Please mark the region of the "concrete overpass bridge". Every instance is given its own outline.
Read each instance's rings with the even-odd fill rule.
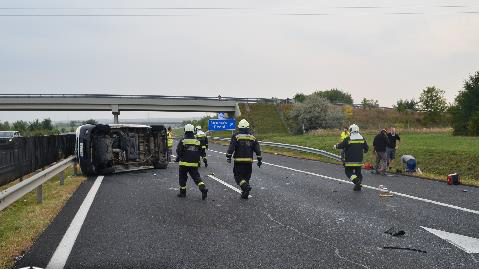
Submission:
[[[139,95],[114,95],[92,94],[0,94],[0,111],[111,111],[114,116],[114,122],[118,123],[118,117],[121,111],[160,111],[183,112],[225,112],[240,116],[241,112],[238,105],[239,102],[251,103],[266,102],[271,103],[276,99],[254,98],[214,97],[186,96]]]

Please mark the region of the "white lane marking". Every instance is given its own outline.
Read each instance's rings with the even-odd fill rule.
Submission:
[[[479,211],[477,210],[470,209],[453,205],[424,198],[414,196],[402,193],[391,191],[392,194],[402,197],[433,204],[454,209],[474,214],[479,215]],[[354,184],[350,181],[336,178],[328,176],[318,174],[306,171],[296,169],[279,165],[274,164],[266,162],[263,162],[263,164],[269,165],[285,169],[310,175],[319,177],[336,181],[349,184]],[[372,189],[372,190],[381,191],[379,188],[367,185],[363,185],[363,188]],[[218,152],[216,153],[227,154],[222,152]]]
[[[236,192],[241,194],[242,192],[241,190],[234,186],[233,186],[226,182],[212,175],[208,175],[208,177],[209,177],[224,185],[233,190]],[[250,198],[254,196],[249,195],[248,197]]]
[[[64,268],[65,265],[75,242],[83,224],[97,192],[103,180],[104,176],[98,176],[88,193],[71,223],[65,234],[54,253],[47,266],[46,269],[59,269]]]
[[[449,204],[423,198],[410,195],[397,192],[391,191],[392,194],[403,197],[412,199],[441,206],[451,208],[462,211],[479,215],[479,211],[461,207]],[[324,178],[350,184],[354,184],[353,183],[349,181],[331,177],[318,174],[310,172],[300,170],[279,165],[263,162],[265,164],[285,169],[289,170],[303,173]],[[381,191],[380,189],[372,186],[364,185],[363,184],[363,188],[366,188],[374,190]]]
[[[443,231],[425,227],[422,226],[420,227],[431,233],[445,240],[459,248],[469,254],[472,254],[479,253],[479,239],[478,239],[471,237],[453,233]]]

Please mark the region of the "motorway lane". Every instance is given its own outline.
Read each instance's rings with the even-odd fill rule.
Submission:
[[[361,192],[352,192],[352,185],[268,165],[254,169],[252,198],[246,201],[239,199],[239,194],[206,175],[211,173],[233,186],[232,165],[225,164],[224,146],[211,145],[208,169],[201,168],[202,175],[210,191],[208,201],[201,201],[200,193],[189,179],[187,199],[180,199],[175,196],[178,191],[177,164],[171,164],[167,170],[150,170],[106,176],[101,185],[66,264],[66,268],[113,267],[127,268],[142,267],[169,268],[319,268],[477,268],[476,257],[423,230],[420,225],[479,238],[478,215],[402,197],[379,198],[377,191],[365,189]],[[441,183],[406,177],[385,178],[366,174],[365,183],[375,186],[384,183],[393,190],[473,209],[478,208],[476,188],[466,188],[468,193],[461,193],[455,188]],[[81,186],[65,208],[16,267],[31,265],[45,267],[75,211],[93,180]],[[344,179],[343,169],[339,166],[286,157],[264,154],[265,162]],[[399,238],[383,233],[392,226],[406,231],[406,236]],[[406,247],[428,252],[384,249],[382,247]]]

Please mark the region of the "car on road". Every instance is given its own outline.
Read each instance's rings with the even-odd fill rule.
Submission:
[[[153,125],[153,126],[129,124],[116,124],[104,125],[100,124],[94,125],[88,124],[77,127],[76,134],[76,142],[75,151],[82,173],[88,176],[109,174],[119,172],[152,168],[167,169],[168,162],[167,129],[162,125]]]
[[[11,142],[14,138],[18,137],[22,137],[19,131],[0,131],[0,143],[6,143]]]

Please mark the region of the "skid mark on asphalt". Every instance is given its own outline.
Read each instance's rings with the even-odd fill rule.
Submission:
[[[440,206],[454,209],[474,214],[479,215],[479,211],[477,210],[470,209],[453,205],[424,198],[414,196],[402,193],[391,191],[391,193],[398,196],[428,203]],[[319,174],[301,170],[288,167],[271,163],[265,162],[263,160],[263,164],[272,166],[284,169],[301,173],[315,176],[343,183],[354,184],[350,181],[336,178]],[[379,191],[381,191],[379,188],[367,185],[363,185],[363,188]],[[227,154],[222,152],[212,150],[210,151],[222,154]]]
[[[282,223],[273,218],[269,213],[263,212],[262,213],[264,214],[273,222],[282,227],[286,229],[287,229],[291,230],[300,235],[311,240],[317,241],[330,246],[331,247],[335,249],[335,255],[339,258],[343,260],[361,267],[369,269],[369,267],[363,264],[355,262],[345,257],[340,254],[340,249],[334,246],[327,242],[315,237],[302,232],[295,228],[288,225]]]

